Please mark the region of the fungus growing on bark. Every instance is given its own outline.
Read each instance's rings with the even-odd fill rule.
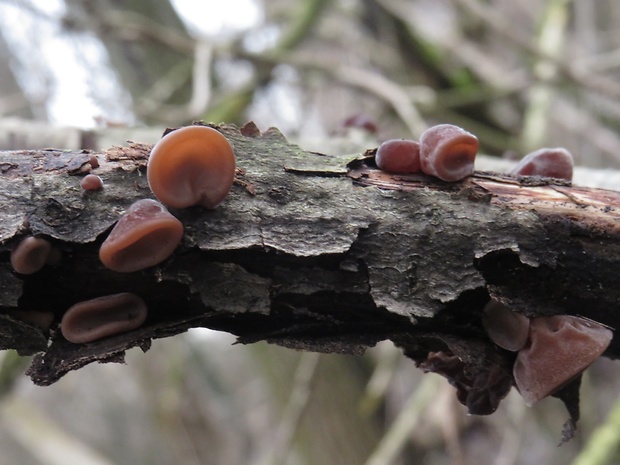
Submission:
[[[100,165],[98,159],[95,155],[90,155],[89,158],[89,162],[88,162],[92,170],[93,169],[98,168]]]
[[[476,136],[455,125],[447,124],[441,124],[431,127],[423,132],[420,138],[420,158],[422,171],[426,174],[435,176],[445,181],[458,181],[474,173],[474,164],[479,144]]]
[[[99,256],[102,263],[111,270],[119,272],[131,272],[143,269],[158,264],[170,256],[181,240],[183,235],[183,227],[181,222],[168,212],[164,206],[158,202],[150,199],[144,199],[136,202],[130,206],[126,213],[122,216],[101,246]]]
[[[103,181],[98,175],[88,174],[81,180],[80,184],[83,189],[91,191],[94,190],[99,190],[103,188]]]
[[[579,317],[563,315],[546,317],[538,317],[531,320],[530,324],[529,343],[518,353],[513,370],[514,380],[527,406],[531,406],[560,388],[582,372],[606,350],[613,337],[612,331],[599,323]]]
[[[561,179],[572,180],[574,163],[573,158],[569,151],[563,148],[542,148],[531,153],[525,156],[509,173],[523,175],[552,177]]]
[[[54,319],[54,314],[51,312],[45,312],[29,310],[12,310],[5,313],[15,320],[22,321],[37,327],[44,333],[50,329]]]
[[[36,273],[44,267],[48,259],[52,247],[49,241],[41,237],[28,236],[22,240],[14,250],[10,253],[10,262],[14,270],[18,273],[26,275]]]
[[[394,139],[383,142],[376,151],[375,160],[378,168],[384,171],[392,173],[413,173],[421,171],[420,158],[420,146],[418,142],[413,140],[399,139]]]
[[[226,138],[216,130],[205,126],[190,126],[175,130],[162,138],[152,149],[147,166],[147,177],[150,187],[154,194],[161,202],[170,207],[181,208],[198,205],[208,208],[214,208],[226,197],[232,185],[235,172],[235,159],[232,147]]]
[[[61,322],[61,334],[69,341],[75,343],[88,343],[109,336],[139,328],[144,322],[147,315],[147,306],[143,299],[133,293],[119,293],[80,302],[70,307],[64,315]]]
[[[510,351],[518,351],[523,348],[526,344],[528,337],[530,322],[529,318],[522,314],[513,311],[509,308],[496,300],[490,300],[484,308],[483,312],[482,321],[483,326],[489,337],[494,343],[503,348]]]

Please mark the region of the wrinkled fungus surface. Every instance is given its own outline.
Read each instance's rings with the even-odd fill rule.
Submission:
[[[147,177],[151,190],[160,201],[169,207],[182,208],[198,205],[208,208],[214,208],[226,197],[232,185],[235,172],[235,159],[232,147],[224,135],[216,130],[205,126],[189,126],[172,131],[161,139],[152,149],[147,166]]]
[[[183,234],[183,227],[181,222],[168,212],[164,206],[158,202],[150,199],[143,199],[134,203],[120,219],[101,246],[99,256],[102,263],[111,270],[119,272],[131,272],[143,269],[157,264],[168,258],[181,241]]]
[[[147,307],[143,299],[133,293],[119,293],[89,300],[78,303],[69,308],[62,318],[61,331],[64,337],[69,341],[75,343],[86,343],[116,334],[138,328],[144,323],[147,315]]]
[[[599,323],[578,317],[565,315],[557,315],[549,317],[538,317],[531,320],[528,346],[519,351],[513,370],[515,382],[526,404],[530,406],[556,391],[584,370],[605,351],[613,337],[612,331]]]

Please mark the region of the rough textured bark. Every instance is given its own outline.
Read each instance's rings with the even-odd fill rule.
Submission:
[[[557,180],[511,176],[479,172],[459,183],[447,183],[422,175],[390,175],[375,169],[371,152],[364,157],[334,156],[306,152],[286,142],[277,129],[261,133],[251,123],[240,129],[228,125],[220,128],[235,147],[239,174],[229,197],[215,211],[198,208],[171,211],[185,224],[185,236],[175,255],[160,265],[135,273],[121,274],[105,269],[98,259],[98,249],[108,230],[133,201],[152,196],[145,177],[145,164],[151,146],[136,144],[95,154],[101,166],[94,171],[104,179],[105,187],[101,192],[84,192],[79,185],[80,176],[89,170],[91,153],[52,150],[0,152],[0,248],[0,349],[14,348],[25,354],[37,353],[29,373],[36,384],[50,384],[69,371],[95,361],[122,361],[125,349],[138,346],[147,351],[151,339],[170,336],[200,326],[232,332],[243,344],[263,340],[302,350],[359,353],[382,339],[391,339],[421,366],[442,372],[474,396],[467,401],[470,410],[485,413],[494,410],[494,397],[511,386],[514,354],[498,348],[487,337],[480,323],[481,310],[492,297],[529,316],[561,314],[581,315],[617,329],[620,297],[620,192],[575,187]],[[141,295],[149,304],[149,318],[141,329],[80,346],[65,341],[56,328],[64,311],[75,302],[127,290]],[[26,233],[48,236],[63,252],[62,262],[30,276],[15,275],[8,262],[8,253]],[[52,311],[56,320],[49,334],[20,319],[20,311]],[[617,358],[620,347],[615,339],[604,355]]]

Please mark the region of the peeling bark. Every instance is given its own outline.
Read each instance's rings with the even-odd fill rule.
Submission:
[[[491,297],[529,316],[561,314],[582,315],[617,329],[619,322],[620,282],[620,192],[575,187],[557,180],[479,172],[459,183],[446,183],[424,175],[392,175],[377,171],[370,151],[366,157],[334,156],[306,152],[286,142],[276,129],[261,134],[252,124],[240,129],[228,125],[218,128],[229,138],[237,155],[238,177],[229,197],[215,211],[196,208],[170,211],[186,226],[184,240],[171,259],[141,272],[121,274],[105,269],[98,259],[98,247],[121,213],[136,200],[152,197],[144,172],[150,146],[137,144],[96,153],[51,150],[0,152],[0,287],[0,349],[14,348],[25,354],[37,353],[29,372],[36,384],[51,384],[67,372],[95,361],[122,361],[125,350],[137,346],[147,351],[152,338],[168,337],[196,326],[233,332],[243,344],[263,340],[302,350],[359,353],[381,340],[391,339],[418,363],[427,363],[431,351],[456,355],[466,376],[465,388],[475,390],[475,383],[506,385],[497,376],[510,379],[514,355],[492,344],[482,328],[480,317],[484,306]],[[56,329],[64,311],[78,301],[120,292],[133,292],[144,298],[150,309],[146,324],[137,330],[84,345],[67,343]],[[64,252],[60,263],[30,276],[16,275],[9,266],[8,253],[26,233],[45,236]],[[49,334],[15,318],[21,310],[54,312],[55,322]],[[79,178],[90,170],[89,158],[96,155],[101,166],[94,171],[105,181],[103,191],[82,191]],[[620,345],[615,339],[604,355],[617,358]],[[472,402],[484,405],[478,396]]]

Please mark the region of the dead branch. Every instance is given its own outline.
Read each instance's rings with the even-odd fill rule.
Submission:
[[[578,187],[548,178],[517,177],[481,171],[459,183],[447,183],[422,175],[388,175],[375,168],[372,153],[356,158],[305,152],[289,143],[274,129],[261,134],[251,123],[240,129],[228,125],[220,128],[235,147],[239,171],[236,184],[226,201],[214,211],[195,208],[172,211],[185,224],[184,240],[171,259],[144,271],[122,274],[107,270],[98,259],[99,245],[124,210],[137,199],[152,197],[144,173],[150,145],[134,144],[97,153],[50,150],[0,152],[1,261],[0,266],[0,347],[36,355],[29,373],[36,384],[46,385],[91,362],[122,361],[126,349],[137,346],[147,351],[151,339],[172,336],[197,326],[232,332],[242,344],[263,340],[300,350],[358,353],[384,339],[392,340],[418,363],[428,363],[429,354],[439,352],[456,356],[464,372],[474,377],[500,373],[501,383],[512,384],[511,368],[515,355],[496,346],[488,339],[481,325],[481,310],[491,297],[528,316],[567,314],[590,318],[615,329],[619,326],[620,276],[620,192]],[[71,344],[56,330],[64,311],[76,302],[118,292],[135,292],[146,300],[150,316],[142,328],[87,344]],[[17,275],[10,267],[8,253],[26,233],[45,236],[64,252],[60,263],[28,276]],[[101,166],[93,171],[105,180],[102,192],[84,192],[78,184],[94,154]],[[54,322],[48,332],[20,317],[28,312],[53,312]],[[615,359],[620,352],[618,341],[613,341],[604,355]],[[490,379],[484,389],[492,391]]]

